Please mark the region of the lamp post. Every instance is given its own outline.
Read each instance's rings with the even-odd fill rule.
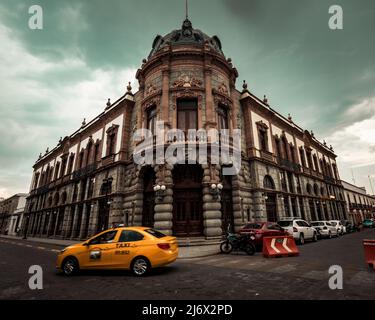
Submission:
[[[158,184],[154,186],[153,189],[155,193],[158,200],[161,201],[162,201],[165,195],[166,187],[164,184]]]
[[[216,200],[220,201],[221,199],[221,194],[223,187],[224,186],[220,183],[218,184],[211,184],[210,189],[212,195],[213,195]]]

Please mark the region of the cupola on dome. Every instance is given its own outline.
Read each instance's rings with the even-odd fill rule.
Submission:
[[[216,36],[211,37],[204,33],[200,30],[193,28],[190,20],[186,17],[180,30],[175,30],[163,37],[159,35],[154,39],[151,52],[149,58],[156,54],[168,45],[174,46],[183,45],[190,45],[203,47],[204,45],[208,45],[215,52],[223,56],[222,47],[220,39]]]

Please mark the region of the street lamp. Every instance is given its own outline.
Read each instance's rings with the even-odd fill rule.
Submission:
[[[166,187],[163,183],[162,185],[158,184],[154,186],[153,189],[156,194],[156,196],[159,201],[163,200],[164,195],[165,196]]]
[[[221,192],[223,188],[223,186],[220,182],[219,184],[211,184],[211,188],[210,189],[211,193],[214,197],[215,199],[220,201],[221,199]]]

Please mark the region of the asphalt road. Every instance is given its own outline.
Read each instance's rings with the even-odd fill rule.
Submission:
[[[142,278],[134,278],[128,271],[95,271],[85,272],[73,277],[67,277],[57,274],[54,267],[55,257],[60,247],[44,244],[39,244],[21,240],[12,240],[0,238],[0,299],[139,299],[143,300],[176,299],[309,299],[375,299],[375,272],[365,264],[362,243],[362,239],[369,238],[375,239],[375,229],[373,229],[329,240],[322,240],[316,243],[308,243],[300,248],[300,257],[269,259],[263,258],[260,253],[252,257],[240,254],[222,255],[178,261],[170,266],[153,271],[149,276]],[[328,270],[331,265],[340,265],[343,269],[344,283],[343,290],[331,290],[328,285],[329,275]],[[28,270],[31,265],[40,265],[43,269],[43,290],[31,290],[28,285],[29,277]]]

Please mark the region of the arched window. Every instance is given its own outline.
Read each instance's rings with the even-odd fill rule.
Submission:
[[[59,194],[60,193],[56,193],[54,197],[54,206],[57,206],[59,203],[59,197],[60,199]]]
[[[264,178],[263,183],[263,187],[266,189],[273,189],[273,190],[275,189],[275,185],[273,180],[271,176],[267,175]]]
[[[317,184],[314,184],[314,193],[317,197],[319,194],[319,188]]]
[[[228,112],[227,108],[223,107],[224,106],[219,106],[217,110],[218,114],[218,120],[219,130],[222,130],[229,129],[229,121]]]
[[[283,156],[284,159],[289,160],[288,150],[288,148],[289,150],[288,145],[289,147],[288,142],[286,138],[285,136],[286,135],[282,136],[281,141]]]
[[[52,196],[49,196],[48,200],[47,201],[47,206],[50,207],[52,206]]]
[[[312,188],[311,184],[307,183],[306,188],[306,190],[308,194],[312,194]]]
[[[321,195],[324,196],[326,192],[325,193],[325,188],[323,187],[321,187],[320,190]]]
[[[67,199],[67,194],[65,191],[62,195],[61,200],[61,204],[65,204]]]

